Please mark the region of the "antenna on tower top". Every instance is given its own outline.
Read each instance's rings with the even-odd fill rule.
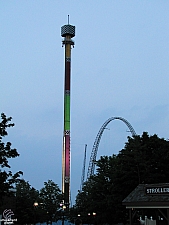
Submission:
[[[68,25],[69,23],[69,14],[68,16]]]

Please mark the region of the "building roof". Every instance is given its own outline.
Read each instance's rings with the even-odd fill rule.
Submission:
[[[140,184],[125,198],[122,202],[123,205],[126,205],[126,208],[169,208],[169,183],[159,183],[157,184]]]

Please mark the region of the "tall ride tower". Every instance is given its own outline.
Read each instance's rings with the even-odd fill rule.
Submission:
[[[64,39],[62,41],[62,46],[65,46],[65,70],[64,99],[64,127],[63,140],[62,161],[62,191],[64,195],[64,204],[68,210],[69,207],[70,201],[70,98],[71,68],[71,49],[72,45],[74,48],[74,42],[71,38],[75,36],[75,26],[70,25],[69,22],[69,15],[68,17],[68,24],[61,27],[61,35]]]

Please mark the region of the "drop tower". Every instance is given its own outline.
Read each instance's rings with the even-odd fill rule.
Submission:
[[[69,15],[68,17],[68,24],[61,27],[61,36],[63,37],[62,44],[62,48],[64,45],[65,49],[65,70],[64,91],[64,124],[63,139],[62,160],[62,191],[64,195],[64,204],[67,210],[69,208],[70,200],[70,150],[71,152],[70,143],[70,102],[71,82],[71,50],[73,46],[74,48],[74,42],[72,39],[75,35],[75,26],[70,25],[69,22]]]

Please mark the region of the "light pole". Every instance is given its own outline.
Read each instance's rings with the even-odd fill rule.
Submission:
[[[77,214],[77,218],[78,217],[74,222],[75,224],[82,225],[82,221],[81,214]]]
[[[34,202],[33,207],[34,205],[34,225],[36,225],[36,209],[38,206],[38,202]]]
[[[96,214],[97,213],[93,212],[94,222],[95,225],[96,223]]]
[[[62,215],[63,213],[62,218],[62,225],[64,225],[64,211],[66,208],[66,206],[62,203],[61,202],[60,206],[62,209]]]
[[[95,222],[96,212],[92,212],[94,213],[88,213],[88,216],[93,216],[93,221],[95,225]],[[89,220],[90,222],[90,219]]]

